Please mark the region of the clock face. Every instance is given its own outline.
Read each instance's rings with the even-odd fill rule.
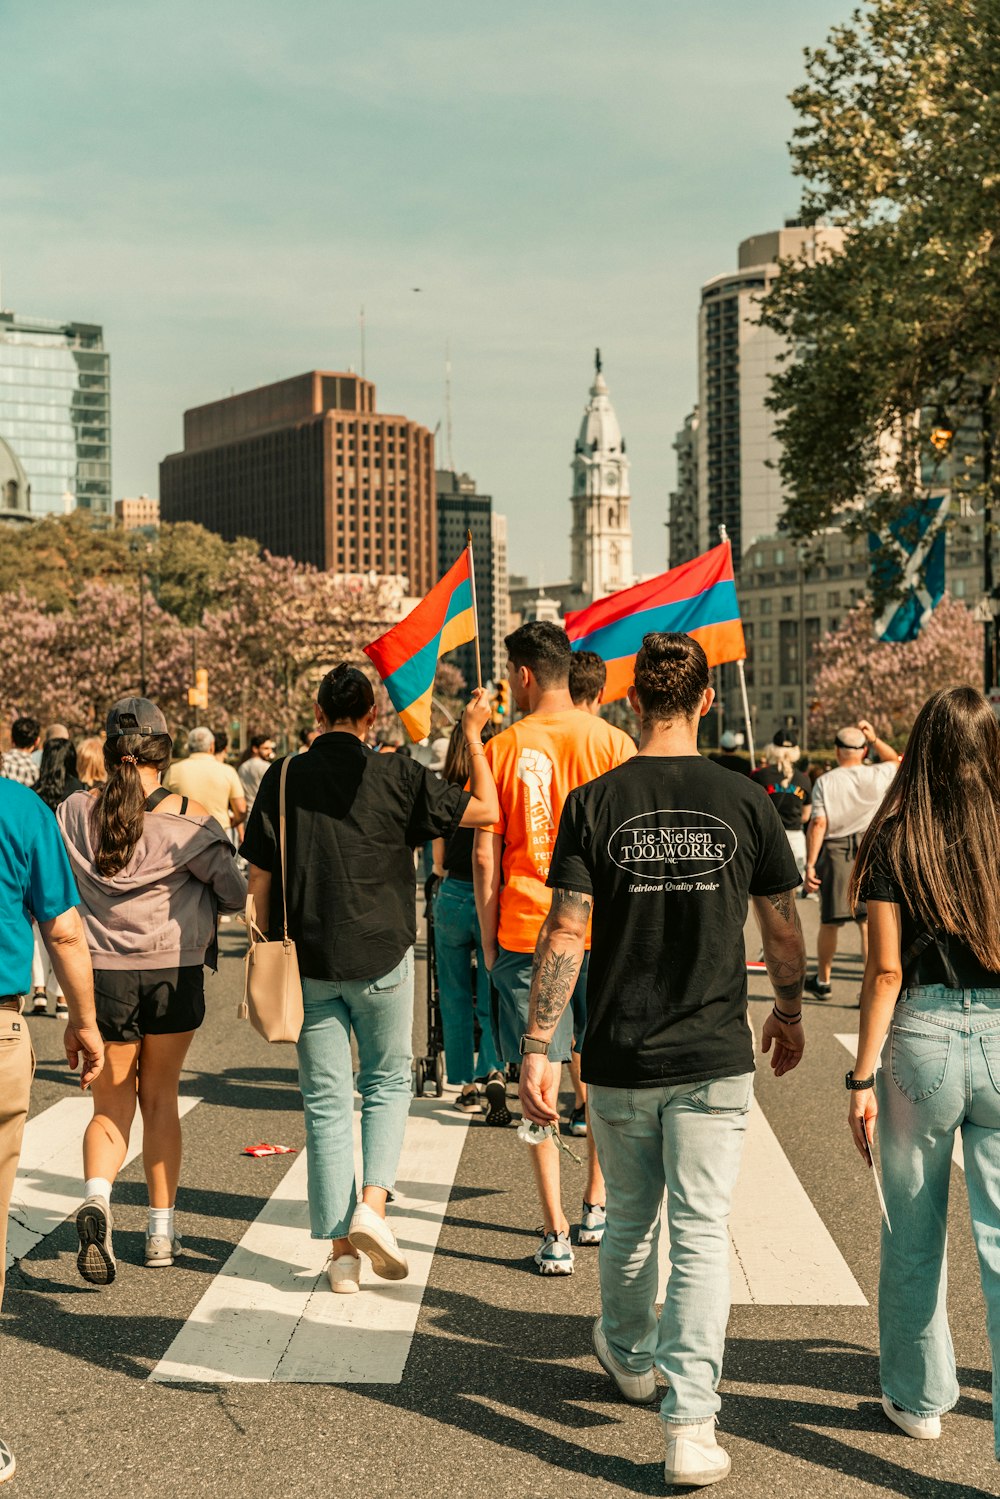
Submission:
[[[605,484],[611,488],[616,488],[618,483],[618,474],[616,470],[612,469],[606,469],[604,476]]]

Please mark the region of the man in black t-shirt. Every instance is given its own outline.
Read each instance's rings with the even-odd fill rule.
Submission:
[[[731,1464],[713,1435],[730,1294],[727,1223],[752,1099],[754,1055],[747,1015],[743,930],[748,898],[753,901],[777,1003],[763,1026],[763,1047],[779,1077],[796,1066],[802,1054],[801,993],[806,961],[794,894],[800,879],[778,816],[762,788],[705,760],[697,752],[697,725],[713,702],[705,653],[689,635],[646,635],[629,698],[642,727],[638,756],[570,794],[564,807],[549,876],[553,902],[536,947],[528,1026],[522,1044],[521,1100],[526,1118],[542,1128],[558,1120],[555,1081],[545,1053],[580,971],[589,916],[593,923],[582,1075],[589,1088],[592,1127],[607,1181],[608,1221],[600,1261],[603,1312],[593,1332],[595,1353],[626,1399],[647,1403],[656,1398],[655,1366],[669,1381],[660,1409],[665,1425],[667,1483],[708,1484],[726,1476]],[[672,1276],[662,1317],[656,1320],[657,1236],[666,1190]]]

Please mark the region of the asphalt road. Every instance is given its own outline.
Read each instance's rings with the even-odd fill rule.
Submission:
[[[302,1148],[303,1128],[291,1051],[266,1045],[233,1017],[242,974],[239,929],[229,927],[219,976],[209,983],[209,1017],[195,1041],[182,1091],[201,1100],[185,1118],[185,1167],[178,1207],[186,1254],[174,1270],[151,1272],[140,1267],[146,1203],[139,1159],[127,1166],[115,1191],[119,1277],[109,1290],[92,1289],[76,1276],[73,1221],[62,1222],[10,1270],[0,1332],[0,1430],[16,1451],[20,1471],[10,1491],[27,1499],[187,1499],[240,1499],[265,1492],[294,1496],[425,1496],[609,1496],[662,1493],[663,1438],[656,1413],[624,1406],[589,1352],[590,1327],[599,1307],[596,1251],[579,1249],[572,1279],[542,1279],[532,1265],[537,1218],[525,1152],[513,1133],[469,1126],[453,1181],[439,1193],[446,1211],[400,1383],[151,1383],[155,1368],[297,1157],[252,1160],[239,1154],[245,1144],[266,1139]],[[962,1172],[953,1169],[949,1301],[963,1396],[938,1443],[916,1443],[888,1426],[878,1405],[876,1312],[879,1225],[871,1184],[848,1136],[843,1072],[852,1062],[838,1035],[856,1033],[860,964],[852,930],[829,1003],[809,1005],[807,1055],[796,1073],[777,1081],[761,1066],[757,1092],[763,1115],[808,1200],[835,1246],[830,1251],[868,1304],[831,1304],[818,1274],[816,1304],[735,1304],[730,1322],[719,1436],[732,1455],[732,1476],[714,1490],[722,1497],[911,1495],[933,1499],[998,1493],[1000,1469],[992,1458],[989,1354]],[[755,1206],[777,1248],[800,1258],[808,1279],[812,1244],[765,1161]],[[30,1022],[38,1060],[32,1118],[72,1095],[53,1020]],[[571,1220],[580,1196],[580,1169],[567,1163],[563,1186]],[[766,983],[751,980],[755,1025],[764,1018]],[[816,903],[802,903],[807,935],[815,933]],[[405,1198],[396,1228],[405,1234]]]

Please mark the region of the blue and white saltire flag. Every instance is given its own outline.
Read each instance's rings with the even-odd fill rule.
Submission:
[[[899,643],[915,640],[943,595],[945,588],[945,535],[943,523],[949,504],[949,495],[934,495],[909,506],[890,525],[886,534],[869,533],[869,549],[876,594],[892,596],[875,622],[875,633],[882,640]]]

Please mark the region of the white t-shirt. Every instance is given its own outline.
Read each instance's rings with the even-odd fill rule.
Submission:
[[[848,766],[839,766],[818,778],[812,792],[813,815],[825,817],[827,822],[826,838],[835,838],[859,835],[868,828],[885,795],[898,767],[896,761]]]

